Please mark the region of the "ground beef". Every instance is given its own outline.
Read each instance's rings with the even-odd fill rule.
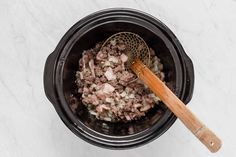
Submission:
[[[154,95],[143,83],[141,80],[139,80],[133,72],[125,68],[125,64],[129,58],[125,55],[126,45],[121,41],[112,41],[101,49],[101,43],[96,44],[95,48],[84,51],[82,57],[79,61],[79,67],[76,73],[76,83],[78,88],[78,92],[82,94],[81,99],[83,103],[89,110],[90,114],[94,115],[97,119],[114,122],[119,121],[128,121],[135,120],[145,115],[146,112],[159,102],[159,98]],[[160,59],[156,56],[154,51],[150,48],[151,56],[151,70],[162,80],[164,80],[163,66],[160,62]],[[73,111],[76,109],[73,105]]]

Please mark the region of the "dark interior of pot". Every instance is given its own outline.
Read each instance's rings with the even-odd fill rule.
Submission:
[[[176,88],[176,69],[174,60],[167,45],[155,34],[149,30],[141,26],[132,23],[116,22],[104,24],[90,30],[86,33],[80,38],[79,38],[71,49],[69,54],[66,60],[63,73],[63,88],[65,97],[68,103],[70,103],[70,97],[72,93],[78,101],[79,105],[75,115],[78,119],[80,121],[88,127],[97,132],[108,135],[115,136],[125,136],[138,133],[157,125],[162,123],[162,121],[166,121],[170,113],[163,104],[157,105],[148,112],[145,117],[143,117],[139,120],[126,123],[118,122],[120,123],[112,123],[99,120],[89,114],[85,106],[80,102],[80,96],[77,92],[77,87],[75,83],[75,73],[78,69],[78,60],[81,58],[83,50],[89,49],[94,47],[97,42],[103,41],[111,35],[118,32],[123,31],[129,31],[135,33],[139,35],[145,40],[149,47],[153,48],[160,59],[164,66],[164,71],[166,76],[165,81],[169,87],[169,88],[174,89]]]

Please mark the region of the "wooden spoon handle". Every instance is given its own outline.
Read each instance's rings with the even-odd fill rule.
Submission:
[[[221,146],[221,140],[199,120],[198,119],[185,105],[164,83],[150,70],[138,59],[135,59],[133,63],[131,64],[131,68],[141,80],[143,80],[146,85],[157,95],[172,112],[176,115],[193,134],[212,152],[215,152],[219,150]]]

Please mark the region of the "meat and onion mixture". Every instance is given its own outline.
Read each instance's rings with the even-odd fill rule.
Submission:
[[[78,87],[78,92],[82,95],[81,99],[83,103],[89,110],[90,114],[94,115],[97,119],[114,122],[121,121],[128,121],[135,120],[145,115],[146,112],[159,102],[159,98],[154,95],[143,83],[141,80],[139,80],[133,72],[125,68],[125,64],[129,58],[125,55],[126,45],[121,41],[112,41],[100,50],[102,43],[98,43],[93,49],[85,50],[82,55],[82,57],[79,61],[79,69],[76,74],[76,83]],[[151,56],[151,70],[162,80],[164,80],[163,66],[160,62],[160,59],[156,56],[154,51],[150,48]]]

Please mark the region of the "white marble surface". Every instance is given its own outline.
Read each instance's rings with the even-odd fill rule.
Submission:
[[[177,36],[188,54],[194,62],[195,70],[195,89],[192,101],[188,105],[201,119],[221,137],[223,144],[222,149],[214,155],[218,157],[228,157],[236,155],[236,106],[234,98],[236,98],[236,83],[232,80],[236,80],[236,0],[182,0],[176,1],[164,0],[62,0],[0,0],[0,7],[0,127],[0,157],[29,157],[36,156],[51,157],[55,156],[60,157],[77,157],[81,156],[85,157],[122,156],[126,157],[161,156],[173,157],[178,156],[186,157],[213,156],[208,150],[197,141],[183,126],[179,120],[162,136],[153,142],[137,149],[117,151],[98,148],[87,143],[78,138],[68,130],[59,118],[50,102],[46,98],[43,89],[43,70],[46,58],[54,49],[62,36],[73,24],[86,15],[100,9],[112,7],[126,7],[135,8],[150,13],[164,22]]]

